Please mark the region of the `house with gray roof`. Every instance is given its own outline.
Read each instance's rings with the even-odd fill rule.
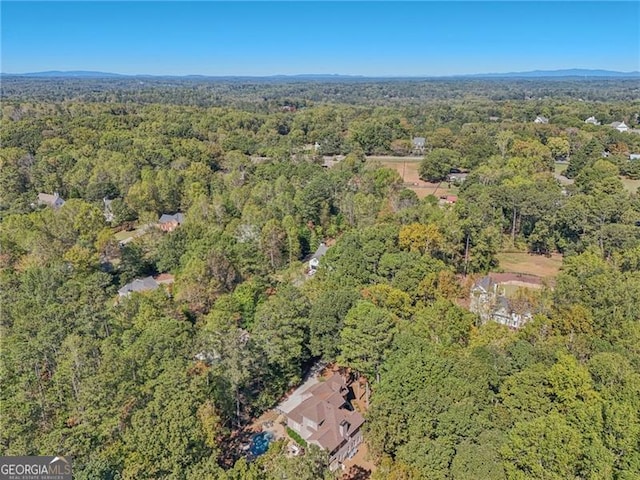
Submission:
[[[412,139],[412,143],[413,153],[416,154],[420,154],[424,153],[426,144],[426,138],[424,137],[415,137]]]
[[[309,270],[310,274],[315,273],[320,264],[320,259],[325,255],[328,250],[328,248],[324,242],[322,242],[316,251],[311,258],[309,262]]]
[[[470,303],[469,308],[471,312],[478,315],[482,323],[490,321],[494,321],[514,329],[518,329],[533,318],[531,311],[525,310],[518,311],[514,306],[507,295],[504,286],[509,284],[516,286],[535,288],[539,288],[539,283],[534,283],[536,280],[525,277],[512,274],[496,274],[494,279],[489,275],[483,277],[476,282],[471,289],[470,296]]]
[[[450,182],[457,185],[463,184],[467,177],[468,177],[468,173],[463,172],[460,172],[456,173],[450,173],[447,178],[449,182]]]
[[[119,297],[128,297],[132,293],[140,293],[155,290],[161,285],[171,285],[174,281],[174,277],[169,274],[162,274],[155,277],[150,276],[140,279],[136,279],[120,288],[118,291]]]
[[[618,121],[610,123],[612,124],[609,125],[620,132],[627,132],[629,131],[629,127],[624,122],[616,122]]]
[[[184,214],[180,212],[171,215],[169,214],[162,214],[158,222],[158,226],[165,232],[170,232],[176,229],[180,225],[184,222]]]
[[[39,205],[46,205],[55,209],[59,208],[63,206],[65,202],[59,195],[56,191],[53,194],[41,193],[38,194],[37,203]]]
[[[337,469],[343,461],[354,456],[362,442],[362,435],[361,428],[364,423],[364,418],[360,413],[355,411],[348,401],[349,389],[341,375],[335,373],[332,377],[313,385],[302,393],[302,402],[286,414],[288,426],[309,444],[314,444],[329,453],[329,467],[332,471]]]

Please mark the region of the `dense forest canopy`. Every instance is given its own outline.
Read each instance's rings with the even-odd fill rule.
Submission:
[[[274,479],[331,479],[325,452],[311,447],[304,456],[288,457],[281,441],[253,462],[230,453],[230,440],[257,415],[273,407],[316,361],[335,362],[367,380],[371,391],[364,436],[379,479],[636,479],[640,474],[640,201],[632,182],[640,177],[639,96],[637,82],[622,80],[262,81],[219,81],[160,79],[43,79],[3,77],[0,128],[0,383],[0,454],[12,455],[64,453],[73,456],[75,478]],[[504,250],[563,256],[563,267],[552,285],[522,295],[521,302],[534,307],[533,319],[519,330],[480,320],[464,307],[474,276],[499,269],[498,253]],[[431,195],[420,198],[397,170],[386,168],[370,156],[414,156],[413,137],[426,138],[419,168],[422,179],[445,183],[451,171],[468,173],[450,205]],[[176,279],[170,287],[119,297],[118,290],[135,279],[165,273]],[[315,275],[307,275],[305,261],[323,241],[331,245]],[[155,227],[160,215],[184,213],[184,221],[170,233]],[[62,205],[38,205],[41,192],[65,200]],[[608,124],[623,120],[633,131],[619,132]],[[345,156],[330,168],[323,167],[325,157]],[[603,125],[584,123],[592,115]]]
[[[3,75],[0,90],[3,99],[57,101],[163,103],[204,106],[241,105],[247,108],[263,109],[270,105],[289,100],[301,102],[385,105],[420,104],[426,101],[439,100],[487,99],[493,101],[536,99],[546,99],[592,101],[619,101],[636,100],[640,95],[637,78],[591,78],[571,77],[549,78],[413,78],[405,79],[332,76],[250,77],[156,77],[152,76],[103,78],[38,77]]]

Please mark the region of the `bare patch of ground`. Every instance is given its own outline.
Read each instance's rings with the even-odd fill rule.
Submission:
[[[421,158],[415,157],[368,157],[368,161],[380,163],[381,166],[392,169],[397,171],[403,180],[404,186],[414,191],[420,199],[429,195],[433,195],[439,197],[452,194],[455,189],[449,187],[448,182],[434,183],[425,182],[419,178],[419,167]]]
[[[539,255],[522,252],[502,252],[497,255],[501,269],[505,272],[518,273],[533,275],[545,279],[554,279],[557,275],[562,264],[562,255],[555,253],[549,256]]]
[[[367,444],[363,442],[359,447],[357,453],[351,459],[346,459],[343,463],[344,467],[343,471],[344,472],[342,479],[345,480],[368,479],[372,473],[376,471],[377,467],[370,458]]]

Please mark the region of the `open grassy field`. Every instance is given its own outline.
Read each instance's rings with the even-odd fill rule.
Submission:
[[[638,189],[639,187],[640,189],[640,180],[632,180],[627,178],[623,178],[621,177],[623,184],[627,190],[631,193],[636,193]]]
[[[557,175],[562,175],[565,170],[567,169],[568,165],[568,163],[562,162],[555,162],[554,165],[554,173]]]
[[[114,238],[119,242],[124,240],[130,237],[136,238],[142,235],[147,231],[149,226],[140,226],[133,230],[128,231],[126,230],[122,230],[114,234]]]
[[[118,241],[122,241],[129,237],[130,237],[134,236],[135,232],[136,231],[129,231],[124,230],[117,232],[114,236],[114,238]]]
[[[398,171],[403,180],[406,187],[416,192],[419,198],[423,198],[429,195],[433,195],[438,197],[455,193],[455,189],[449,189],[447,181],[437,184],[422,181],[419,177],[418,169],[422,159],[419,157],[368,157],[367,161],[372,163],[376,162],[385,167]]]
[[[636,193],[640,185],[640,180],[632,180],[621,176],[620,178],[625,188],[631,193]],[[556,178],[564,172],[568,166],[568,163],[564,163],[556,162],[554,166],[554,173],[556,176]],[[562,184],[569,184],[573,183],[573,180],[565,179],[564,177],[560,179]]]
[[[521,252],[502,252],[497,255],[500,268],[506,272],[521,273],[537,276],[543,278],[555,278],[559,271],[562,261],[562,255],[558,254],[554,254],[549,257]]]

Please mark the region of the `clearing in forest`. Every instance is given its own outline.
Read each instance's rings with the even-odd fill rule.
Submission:
[[[628,179],[630,178],[621,177],[622,182],[626,189],[631,193],[636,193],[640,187],[640,179],[636,180]]]
[[[533,275],[542,278],[556,278],[562,264],[562,255],[555,253],[548,257],[543,255],[539,255],[522,252],[502,252],[497,254],[500,268],[505,272]]]
[[[452,194],[452,189],[448,189],[448,182],[444,181],[439,184],[426,182],[420,179],[418,171],[422,159],[417,157],[367,157],[367,162],[378,162],[381,166],[392,169],[397,171],[403,179],[405,186],[415,192],[419,198],[423,198],[429,195],[433,195],[439,198],[440,197]]]

